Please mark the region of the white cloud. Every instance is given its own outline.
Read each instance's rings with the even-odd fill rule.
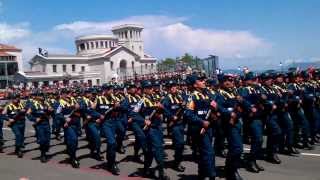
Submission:
[[[184,22],[188,19],[184,17],[179,17],[157,16],[148,15],[146,16],[134,16],[115,21],[99,22],[76,21],[71,23],[61,24],[54,27],[54,30],[58,31],[71,32],[76,36],[85,34],[96,33],[100,34],[105,33],[111,33],[110,29],[114,26],[127,23],[132,23],[141,24],[146,27],[143,33],[146,50],[160,58],[168,56],[178,56],[186,52],[187,52],[200,56],[206,56],[209,54],[216,54],[223,57],[243,57],[262,55],[267,53],[271,46],[264,40],[258,37],[249,31],[225,30],[220,30],[197,28],[193,28]]]
[[[0,22],[0,40],[12,43],[17,46],[23,49],[26,62],[36,53],[36,48],[41,47],[47,49],[51,52],[65,53],[74,51],[74,37],[87,34],[111,34],[111,28],[117,25],[129,23],[140,24],[144,26],[143,36],[145,44],[145,48],[147,52],[159,58],[180,56],[187,52],[201,57],[205,57],[210,54],[220,55],[221,59],[227,59],[222,64],[234,64],[234,59],[240,62],[253,57],[262,57],[267,56],[272,46],[262,38],[249,31],[237,30],[221,30],[202,28],[195,28],[187,24],[188,18],[184,17],[174,17],[154,15],[146,15],[142,16],[133,16],[113,21],[93,22],[95,21],[77,21],[69,23],[59,24],[43,32],[32,32],[29,25],[27,23],[15,25],[11,25]]]
[[[0,41],[8,42],[14,40],[20,39],[25,37],[29,35],[30,33],[29,29],[28,28],[28,23],[24,23],[12,25],[5,23],[0,23]]]

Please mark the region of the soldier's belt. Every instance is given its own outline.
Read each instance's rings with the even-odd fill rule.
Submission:
[[[208,111],[203,111],[205,110],[201,111],[197,111],[198,116],[199,115],[203,115],[207,114]]]
[[[234,110],[234,108],[232,107],[230,107],[226,109],[230,112],[233,112]]]
[[[173,110],[177,109],[181,106],[177,105],[172,105],[171,108]]]
[[[104,106],[99,106],[100,109],[109,109],[111,107],[107,105],[102,105]]]

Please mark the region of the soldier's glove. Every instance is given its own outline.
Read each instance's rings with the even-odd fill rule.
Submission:
[[[179,120],[178,119],[178,117],[177,116],[173,116],[172,120],[175,121]]]
[[[208,121],[204,121],[202,122],[202,126],[204,129],[208,129],[210,125],[210,122]]]
[[[213,109],[217,109],[217,105],[218,106],[216,102],[217,101],[212,100],[210,104],[210,105]]]
[[[231,125],[235,125],[237,117],[236,113],[232,112],[230,116],[230,123]]]
[[[40,118],[36,118],[36,123],[38,123],[42,120]]]

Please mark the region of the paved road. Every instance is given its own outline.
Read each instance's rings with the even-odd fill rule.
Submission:
[[[34,131],[32,127],[27,122],[25,155],[21,160],[12,154],[14,151],[14,142],[13,135],[10,129],[6,128],[4,130],[5,136],[7,140],[5,144],[5,153],[0,154],[0,180],[17,180],[23,178],[31,180],[62,180],[66,179],[71,180],[81,180],[120,179],[142,179],[140,178],[129,178],[128,176],[139,169],[144,165],[132,162],[133,147],[134,137],[129,133],[129,139],[124,143],[128,152],[124,155],[117,154],[117,161],[120,162],[119,167],[121,171],[121,176],[114,176],[103,168],[103,162],[99,162],[89,157],[89,149],[86,147],[87,143],[82,136],[80,139],[78,154],[80,161],[80,169],[73,169],[70,165],[66,164],[67,155],[64,153],[65,145],[61,142],[52,139],[52,146],[49,153],[51,157],[50,161],[46,165],[39,162],[39,151],[35,142]],[[262,161],[258,162],[264,166],[266,170],[258,174],[254,174],[242,169],[240,171],[244,178],[249,180],[253,179],[266,180],[320,180],[320,146],[318,145],[315,150],[309,151],[303,149],[302,154],[297,157],[279,155],[283,163],[279,165],[275,165]],[[171,179],[195,179],[197,174],[197,165],[192,161],[190,147],[186,147],[186,159],[183,163],[186,167],[185,173],[178,173],[168,167],[167,172]],[[169,148],[171,143],[169,139],[166,139],[166,152],[168,153],[167,166],[173,159],[173,151]],[[224,159],[216,157],[216,163],[218,170],[218,174],[222,175],[222,170],[224,163]],[[103,142],[102,150],[105,156],[106,145]],[[221,177],[220,179],[225,179]]]

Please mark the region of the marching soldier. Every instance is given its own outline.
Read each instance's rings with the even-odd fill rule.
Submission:
[[[261,98],[263,102],[263,106],[265,115],[265,122],[267,130],[267,160],[271,162],[271,163],[280,164],[281,162],[277,154],[278,154],[279,150],[280,140],[282,132],[281,128],[279,124],[279,118],[277,112],[277,108],[276,101],[277,103],[279,97],[274,88],[273,87],[273,77],[271,73],[267,72],[261,74],[262,85],[260,89],[261,94]]]
[[[45,106],[44,103],[43,94],[36,94],[32,100],[31,102],[26,105],[27,112],[26,113],[26,117],[32,122],[36,132],[37,143],[39,144],[41,153],[40,160],[43,163],[47,162],[47,157],[46,153],[49,151],[50,145],[50,135],[51,135],[49,119],[48,112],[51,111],[50,107]]]
[[[211,110],[211,108],[216,108],[216,104],[214,101],[210,102],[210,100],[205,90],[205,78],[194,74],[187,77],[187,82],[190,86],[191,94],[189,98],[185,113],[186,120],[187,120],[190,126],[191,135],[192,143],[197,144],[199,151],[198,171],[198,175],[199,179],[204,179],[208,178],[211,179],[215,179],[216,174],[215,165],[215,158],[214,149],[212,146],[213,130],[210,126],[211,123],[207,117]]]
[[[177,171],[182,172],[184,172],[185,168],[185,167],[181,165],[182,160],[183,160],[184,140],[184,132],[185,126],[183,120],[183,116],[184,108],[183,101],[182,97],[178,94],[178,91],[175,80],[169,80],[166,84],[166,88],[167,86],[169,92],[168,93],[163,101],[164,111],[164,116],[167,118],[168,122],[168,127],[171,131],[172,138],[174,150],[175,151],[174,156],[174,161],[175,163],[173,168]]]
[[[119,114],[118,109],[120,105],[119,99],[115,98],[113,94],[113,89],[109,86],[105,86],[104,88],[105,92],[104,93],[105,99],[103,112],[104,112],[103,116],[103,120],[99,123],[101,123],[101,134],[105,136],[106,138],[107,147],[106,154],[107,164],[107,168],[111,173],[115,175],[119,175],[120,171],[117,165],[116,160],[116,151],[117,145],[116,132],[118,127],[118,123],[121,123],[118,117]]]
[[[88,140],[90,152],[91,157],[99,161],[103,161],[100,155],[101,149],[100,151],[101,146],[100,129],[100,120],[104,117],[98,112],[98,108],[100,111],[101,105],[101,100],[102,96],[96,94],[98,93],[96,89],[91,88],[91,89],[86,90],[86,94],[85,96],[81,98],[80,103],[79,101],[81,111],[84,115],[83,114],[84,119],[83,128],[85,129],[86,135],[87,140]]]
[[[159,173],[159,178],[164,180],[169,178],[164,171],[164,151],[163,142],[162,121],[161,112],[162,106],[159,99],[157,99],[153,94],[152,82],[147,80],[141,81],[141,86],[143,89],[143,103],[140,112],[144,120],[144,126],[143,130],[145,131],[146,136],[147,148],[147,152],[145,156],[144,167],[144,175],[149,177],[152,173],[150,171],[150,167],[154,158],[156,160]]]
[[[302,107],[302,95],[303,91],[301,84],[301,79],[295,71],[292,71],[288,73],[288,74],[290,81],[288,85],[287,84],[288,94],[288,99],[289,111],[295,125],[294,128],[294,136],[295,146],[298,148],[304,148],[311,149],[313,148],[311,144],[309,143],[310,133],[310,125],[305,115],[304,111]],[[300,142],[299,134],[301,128],[302,143],[301,140]]]
[[[251,72],[244,75],[244,86],[238,89],[240,95],[243,97],[245,114],[244,119],[245,119],[244,124],[244,129],[248,130],[249,135],[251,140],[251,146],[249,159],[248,164],[248,169],[249,171],[257,173],[264,170],[264,168],[258,164],[256,160],[260,157],[262,157],[263,132],[263,125],[261,108],[260,99],[259,85],[257,83],[257,77]]]
[[[61,98],[58,103],[61,109],[61,112],[63,116],[63,121],[64,136],[64,140],[66,145],[67,153],[69,156],[70,164],[71,164],[73,168],[79,168],[80,164],[76,156],[76,152],[78,147],[78,138],[79,134],[78,129],[79,129],[78,124],[78,120],[79,122],[81,116],[79,110],[80,112],[80,107],[79,103],[72,105],[69,98],[67,96],[68,91],[64,88],[61,93]]]
[[[5,119],[8,123],[8,128],[9,126],[12,130],[15,136],[15,152],[19,158],[23,158],[23,153],[22,149],[24,145],[24,139],[25,139],[24,135],[25,131],[25,115],[26,111],[25,108],[20,100],[19,95],[17,94],[13,94],[9,97],[11,98],[11,102],[5,106],[5,107],[2,113],[5,117],[4,116]]]
[[[0,105],[0,153],[3,153],[3,147],[4,143],[3,132],[2,127],[3,129],[3,123],[6,118],[4,114],[3,115],[4,106],[2,105]]]
[[[133,82],[129,82],[127,85],[127,92],[128,92],[127,96],[129,105],[128,116],[128,122],[134,134],[136,140],[134,144],[134,160],[137,162],[141,162],[140,155],[139,157],[139,153],[140,147],[142,150],[144,155],[148,154],[147,153],[147,149],[146,136],[143,130],[144,124],[144,118],[141,116],[140,111],[143,103],[144,103],[143,99],[139,93],[138,93],[136,84]]]
[[[294,146],[294,124],[288,108],[288,92],[283,78],[285,74],[279,73],[275,75],[274,80],[273,87],[275,91],[279,98],[278,99],[276,103],[278,116],[280,121],[279,124],[282,130],[281,138],[280,141],[279,152],[290,155],[293,154],[299,154],[299,152]]]
[[[221,114],[222,121],[225,128],[226,136],[228,143],[228,153],[226,159],[226,180],[233,179],[240,180],[242,179],[238,171],[239,166],[240,168],[241,155],[243,151],[242,132],[242,112],[243,110],[241,106],[242,101],[243,101],[236,91],[234,81],[234,77],[228,74],[220,76],[221,83],[221,87],[218,91],[220,95],[217,98],[218,109]]]

